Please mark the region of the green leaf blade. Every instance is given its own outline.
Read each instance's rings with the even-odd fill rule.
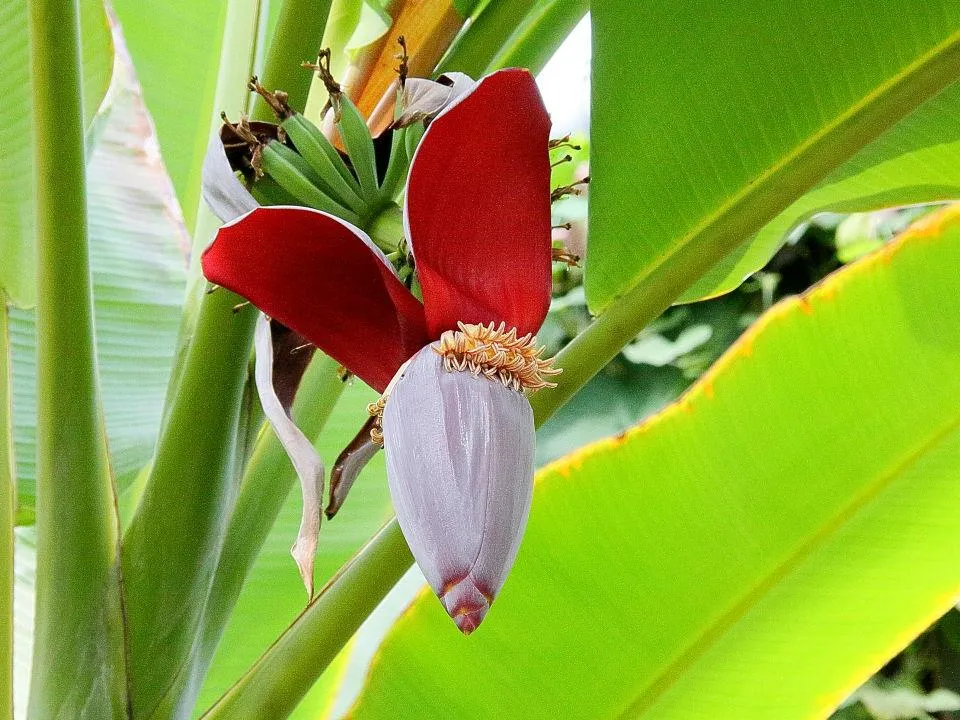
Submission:
[[[118,85],[102,126],[101,137],[87,159],[88,214],[98,359],[111,464],[121,496],[129,489],[134,477],[151,458],[159,427],[160,414],[171,369],[185,285],[188,238],[174,199],[169,194],[169,181],[149,149],[154,139],[128,61],[118,60]],[[13,358],[15,425],[19,523],[33,522],[36,469],[36,345],[35,312],[13,308],[10,319],[11,350]]]
[[[113,3],[147,103],[155,123],[161,152],[188,225],[192,228],[200,198],[200,174],[208,137],[207,130],[218,109],[213,107],[227,4],[216,0],[174,0],[151,7],[148,13],[138,0],[119,0]],[[171,53],[170,38],[177,38],[176,51]],[[236,58],[233,62],[246,62],[246,58]]]
[[[682,301],[690,301],[727,292],[735,288],[750,274],[762,268],[784,242],[793,228],[820,212],[860,212],[888,207],[950,200],[960,197],[960,130],[956,118],[960,112],[960,82],[956,82],[940,94],[924,103],[913,113],[841,166],[822,182],[791,205],[750,239],[715,267],[684,294]]]
[[[586,289],[591,308],[598,313],[663,266],[686,246],[697,246],[721,259],[877,136],[956,80],[960,41],[958,9],[954,3],[917,3],[905,13],[902,5],[843,8],[822,0],[802,0],[771,15],[754,2],[723,8],[701,1],[680,12],[666,3],[638,7],[628,2],[607,2],[594,10],[595,50],[591,211],[591,239],[587,260]],[[630,66],[640,68],[637,77],[623,81],[624,53],[630,53]],[[713,18],[699,33],[689,33],[691,16]],[[818,53],[808,53],[798,37],[817,35]],[[896,38],[897,53],[870,37]]]
[[[13,430],[12,381],[9,329],[9,313],[4,293],[0,290],[0,717],[8,718],[13,716],[14,614],[13,600],[14,582],[14,530],[16,506],[16,475]]]
[[[432,597],[427,592],[399,619],[379,652],[351,718],[458,716],[478,707],[494,707],[498,718],[528,717],[531,706],[547,716],[650,718],[822,717],[952,603],[960,590],[956,515],[960,507],[960,276],[960,210],[955,208],[909,233],[892,247],[837,274],[809,294],[783,302],[762,318],[686,396],[652,420],[546,467],[538,476],[530,521],[514,571],[480,631],[463,641]]]

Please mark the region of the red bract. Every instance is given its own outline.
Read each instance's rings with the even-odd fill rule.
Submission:
[[[479,83],[476,89],[431,124],[412,162],[406,194],[405,225],[412,246],[422,290],[429,331],[434,338],[462,322],[472,324],[505,323],[507,327],[516,327],[520,334],[537,333],[546,315],[551,294],[550,171],[547,149],[550,122],[531,76],[523,70],[502,71]]]
[[[548,137],[550,122],[532,76],[524,70],[500,71],[480,81],[474,90],[439,114],[426,131],[412,163],[406,194],[405,223],[423,293],[423,305],[400,283],[381,254],[363,232],[338,218],[305,208],[283,207],[260,208],[223,227],[202,258],[204,274],[213,282],[246,297],[268,315],[297,331],[377,390],[382,392],[403,362],[446,330],[456,330],[458,321],[475,324],[504,323],[524,334],[538,330],[546,314],[551,292],[551,260]]]
[[[423,305],[401,283],[385,258],[362,231],[330,215],[309,208],[261,207],[220,229],[215,243],[203,255],[203,268],[207,278],[247,298],[270,317],[298,332],[376,389],[382,391],[401,365],[428,341]]]

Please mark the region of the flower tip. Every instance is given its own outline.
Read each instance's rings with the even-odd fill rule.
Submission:
[[[486,613],[487,608],[483,608],[475,611],[465,613],[454,617],[454,621],[458,628],[464,636],[469,636],[478,627]]]
[[[476,585],[472,577],[468,576],[452,583],[443,595],[441,599],[447,612],[464,635],[469,635],[480,625],[490,607],[491,598]]]

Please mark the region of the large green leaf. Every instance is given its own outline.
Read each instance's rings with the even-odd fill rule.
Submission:
[[[100,376],[112,468],[122,493],[152,454],[172,359],[185,283],[187,236],[167,179],[152,144],[154,137],[129,67],[118,61],[118,79],[112,104],[97,145],[88,162],[88,215]],[[34,313],[16,309],[11,311],[11,335],[14,364],[14,399],[19,521],[32,522],[36,472],[35,419],[36,406]]]
[[[296,535],[300,517],[300,493],[291,493],[247,581],[221,643],[201,694],[198,709],[209,707],[255,661],[304,608],[306,601],[303,585],[290,554],[290,547]],[[383,454],[377,454],[359,478],[340,514],[322,525],[315,568],[317,584],[320,588],[366,541],[390,516],[392,511],[384,473]],[[321,433],[319,447],[328,468],[367,418],[366,404],[376,399],[376,394],[360,382],[356,382],[347,388]],[[326,705],[327,693],[320,691],[307,696],[294,717],[314,717]]]
[[[960,592],[960,529],[960,273],[960,207],[934,216],[876,255],[840,271],[806,296],[785,300],[768,313],[681,400],[645,424],[558,461],[538,474],[529,526],[513,573],[481,629],[467,640],[457,633],[434,598],[425,592],[397,622],[378,654],[352,718],[438,717],[809,718],[822,717],[929,623],[952,606]]]
[[[676,265],[688,265],[684,273],[701,272],[730,252],[864,147],[960,76],[960,5],[950,0],[880,0],[868,4],[838,3],[828,0],[801,0],[777,6],[775,13],[761,0],[733,3],[694,0],[680,4],[659,0],[638,4],[629,0],[606,0],[593,6],[594,42],[592,141],[591,233],[587,260],[586,289],[592,310],[601,312],[617,297]]]
[[[6,0],[0,7],[0,98],[0,155],[5,169],[0,175],[0,258],[0,288],[4,289],[16,305],[31,306],[35,301],[35,257],[33,243],[34,222],[33,183],[33,144],[32,140],[33,106],[29,68],[29,44],[26,40],[28,0]],[[83,62],[84,111],[88,126],[96,113],[110,81],[113,58],[113,49],[102,0],[81,0],[81,39]]]
[[[786,240],[791,229],[821,211],[852,212],[902,205],[960,198],[960,106],[960,82],[927,102],[888,132],[866,147],[821,183],[790,206],[705,276],[685,294],[684,299],[692,300],[733,290],[748,275],[760,269]]]

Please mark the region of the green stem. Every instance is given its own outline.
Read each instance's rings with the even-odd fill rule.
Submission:
[[[536,0],[496,0],[488,3],[472,21],[467,30],[460,36],[440,62],[436,71],[437,75],[451,71],[461,71],[477,79],[486,72],[491,62],[520,24],[534,5]]]
[[[31,0],[29,7],[36,178],[37,306],[37,551],[35,628],[29,714],[34,719],[61,717],[127,718],[128,703],[118,556],[118,522],[100,404],[93,326],[93,307],[87,233],[80,39],[78,7],[76,0]]]
[[[313,73],[301,67],[301,62],[315,59],[322,41],[332,0],[283,0],[276,31],[268,53],[262,80],[263,85],[271,90],[281,89],[287,92],[289,105],[300,112],[304,111],[313,77]],[[254,104],[253,118],[258,120],[273,121],[274,115],[262,98],[258,97]]]
[[[13,717],[12,677],[13,645],[14,522],[16,498],[16,474],[13,435],[12,394],[12,361],[10,349],[7,296],[0,289],[0,717],[9,720]]]
[[[258,54],[261,25],[267,21],[261,5],[269,1],[228,0],[219,63],[210,128],[210,134],[218,133],[221,124],[220,113],[225,112],[229,118],[237,118],[252,105],[247,83],[253,71],[254,56]],[[196,210],[192,236],[193,240],[183,310],[177,344],[177,350],[172,375],[164,405],[163,425],[167,420],[166,412],[171,408],[183,368],[190,340],[193,334],[206,285],[200,265],[202,251],[210,241],[221,223],[201,199]],[[191,191],[199,195],[194,186]],[[200,183],[199,176],[193,183]],[[240,61],[246,56],[247,62]]]
[[[589,10],[591,0],[552,0],[536,8],[526,19],[522,25],[493,59],[487,69],[490,71],[507,67],[520,67],[529,69],[533,74],[538,74],[553,55],[561,44]]]
[[[536,393],[530,397],[538,427],[564,404],[631,341],[644,327],[670,307],[688,288],[728,254],[737,244],[732,239],[725,243],[685,245],[675,256],[652,272],[643,282],[615,301],[556,356],[556,367],[564,369],[557,380],[558,387],[548,392]]]
[[[237,720],[287,717],[349,638],[411,565],[413,559],[396,522],[392,520],[335,576],[291,626],[258,661],[202,718],[206,720]]]
[[[205,297],[201,305],[197,324],[167,423],[159,440],[154,464],[140,505],[124,539],[124,563],[133,675],[136,679],[134,709],[137,717],[150,717],[189,658],[219,552],[229,510],[237,438],[249,353],[257,312],[249,307],[235,314],[232,309],[242,299],[224,290]]]

